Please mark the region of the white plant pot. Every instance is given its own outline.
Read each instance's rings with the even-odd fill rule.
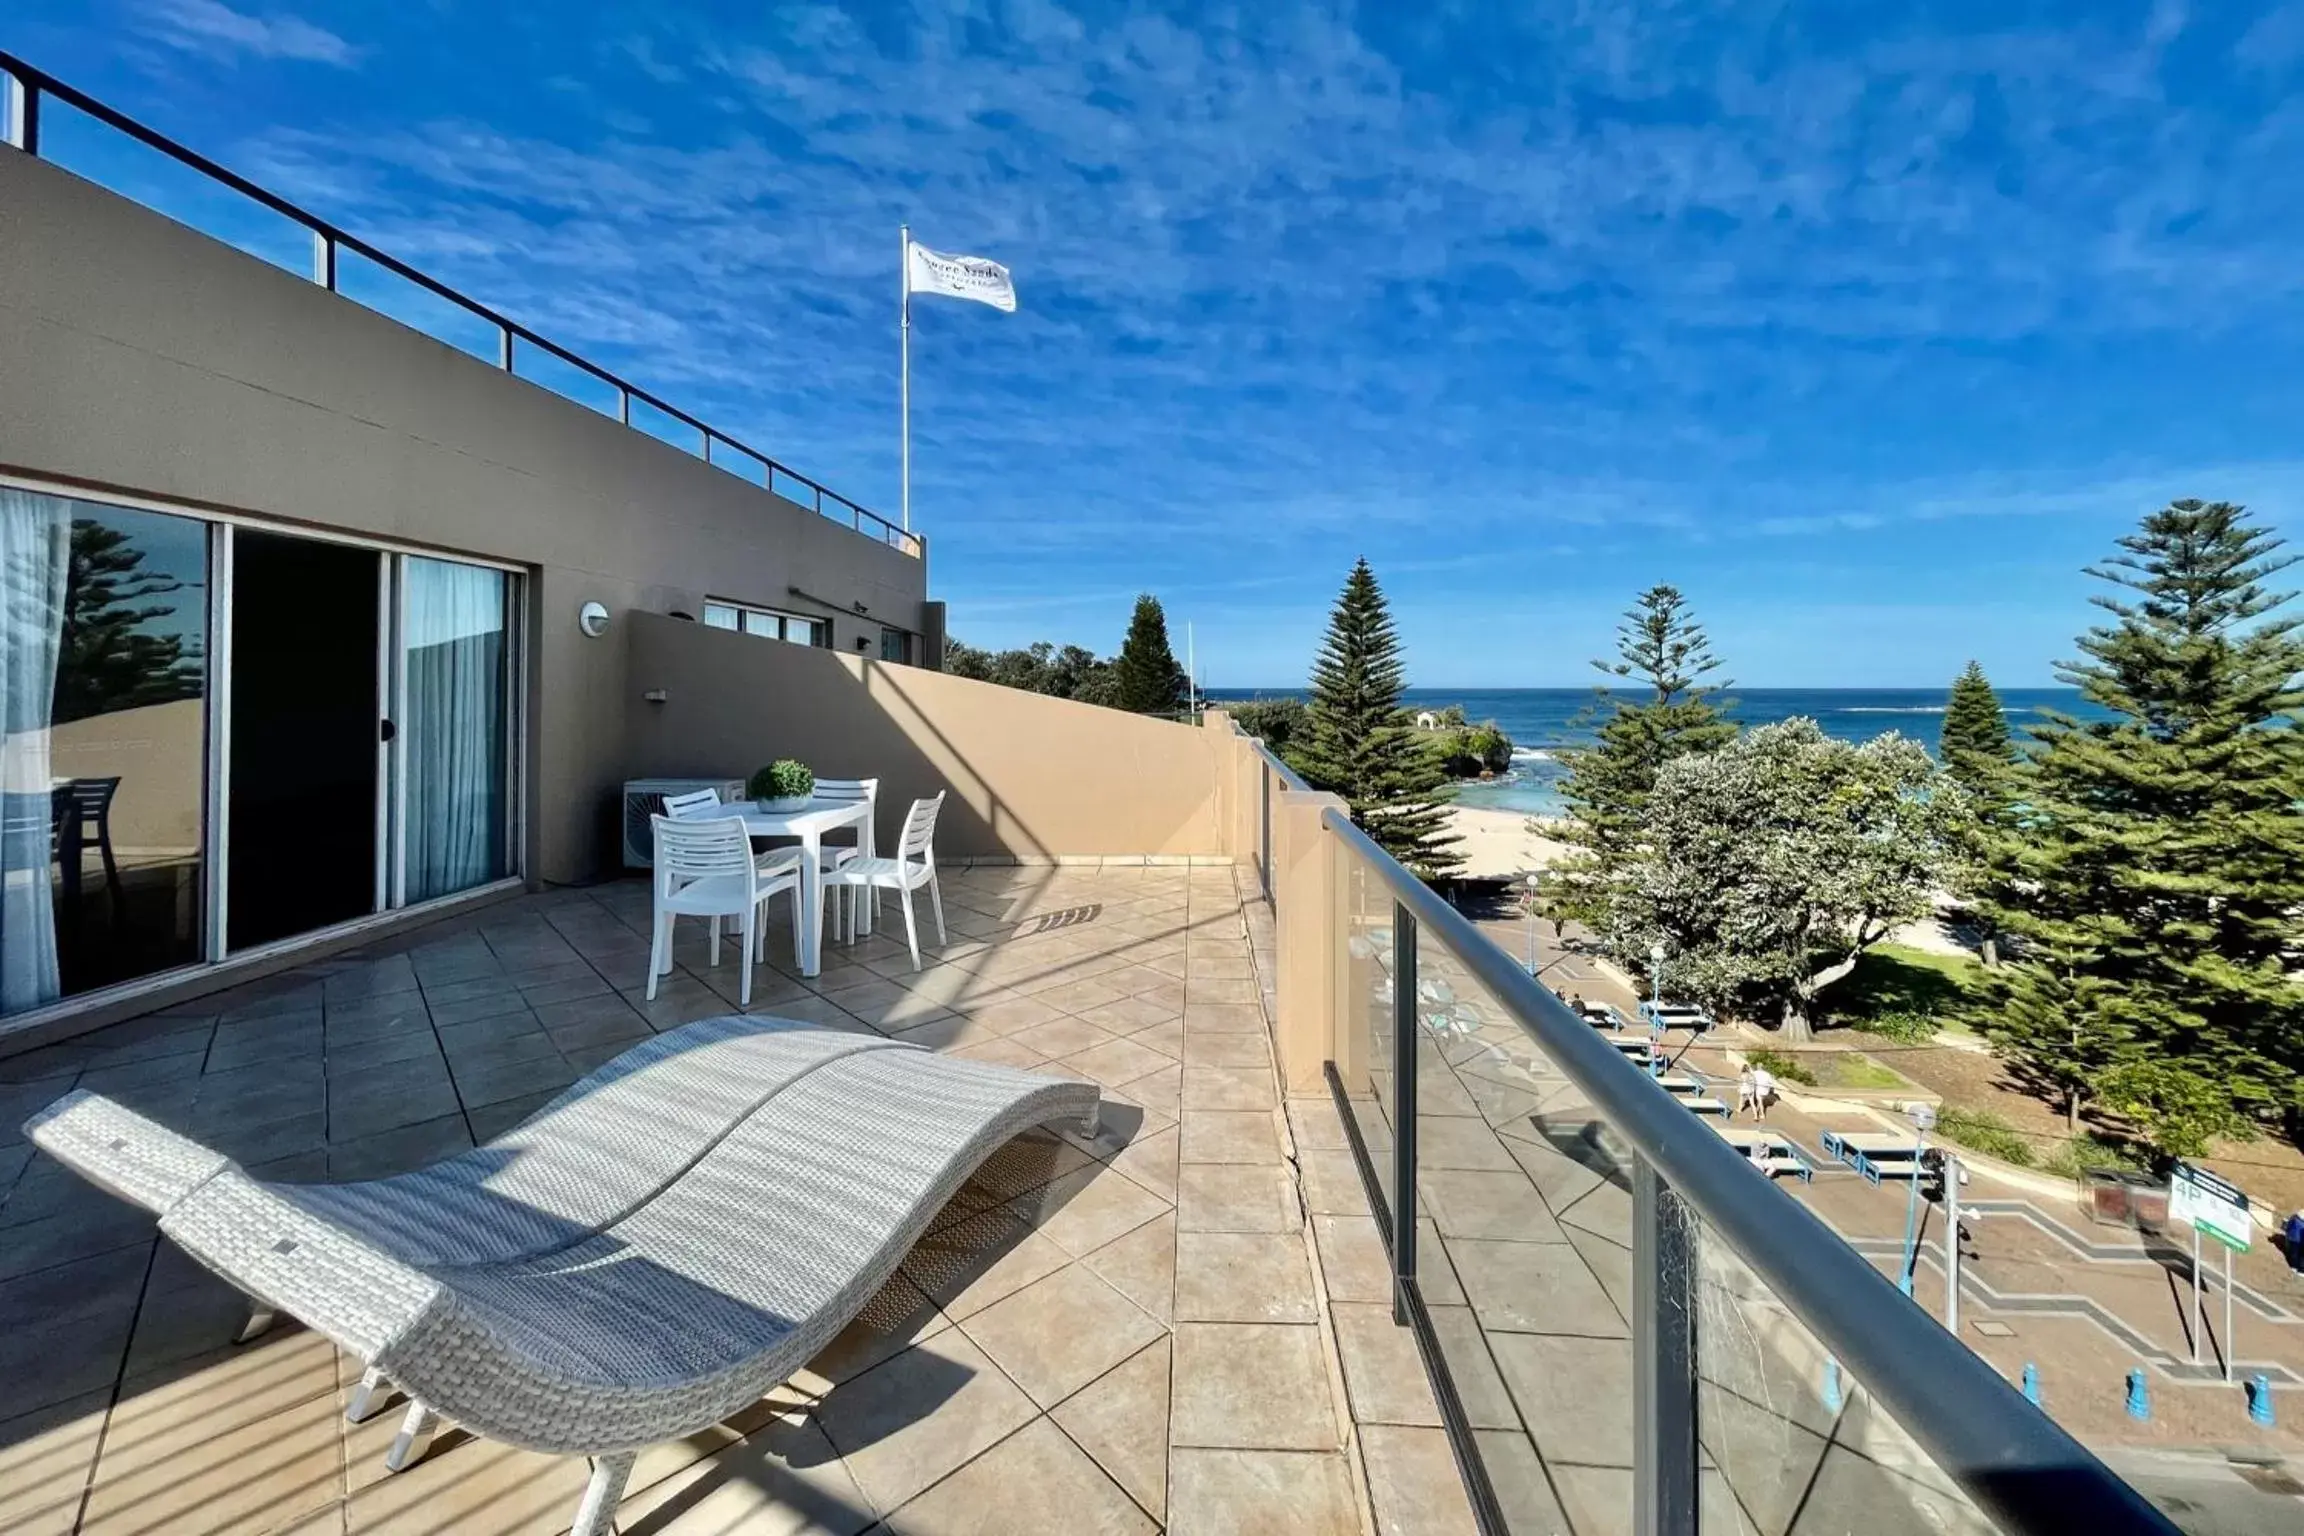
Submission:
[[[758,810],[764,814],[778,814],[796,812],[810,804],[812,796],[803,795],[759,799],[754,802]]]

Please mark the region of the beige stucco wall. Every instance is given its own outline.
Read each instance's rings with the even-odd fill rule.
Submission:
[[[891,839],[912,799],[949,790],[938,834],[939,858],[1227,857],[1231,852],[1220,815],[1219,765],[1229,769],[1212,732],[927,671],[740,635],[650,614],[633,614],[627,627],[627,776],[742,776],[778,757],[798,757],[824,778],[880,777],[880,837]],[[645,702],[644,694],[661,689],[663,703]]]
[[[880,625],[941,634],[926,598],[926,564],[696,457],[45,163],[0,146],[0,471],[66,485],[97,499],[109,493],[370,536],[521,565],[532,574],[527,635],[531,690],[528,873],[549,881],[575,880],[612,870],[611,803],[626,729],[623,646],[584,640],[575,624],[579,603],[596,597],[615,613],[689,611],[713,596],[828,617],[840,652],[878,654]],[[803,470],[809,465],[806,443],[760,443]]]

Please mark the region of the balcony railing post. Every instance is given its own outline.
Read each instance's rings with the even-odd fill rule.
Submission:
[[[1418,1055],[1417,962],[1417,922],[1404,905],[1393,903],[1394,1073],[1393,1301],[1396,1324],[1407,1326],[1412,1320],[1406,1285],[1416,1276],[1417,1059]]]
[[[337,247],[332,237],[324,231],[316,229],[312,231],[313,247],[313,280],[329,292],[335,292],[338,286]]]
[[[1263,893],[1267,903],[1272,905],[1274,898],[1274,884],[1271,871],[1272,838],[1271,772],[1260,753],[1256,758],[1259,786],[1259,852],[1258,865]]]
[[[1698,1524],[1697,1357],[1693,1246],[1689,1212],[1647,1159],[1634,1154],[1632,1161],[1633,1410],[1634,1414],[1634,1536],[1691,1536]]]
[[[38,88],[27,80],[12,75],[5,77],[9,87],[5,128],[7,142],[28,154],[37,156],[39,152],[41,98]]]
[[[507,372],[514,372],[514,334],[509,325],[498,324],[499,338],[498,359],[497,366]]]
[[[621,424],[629,427],[631,423],[631,392],[628,387],[618,386],[618,418]]]

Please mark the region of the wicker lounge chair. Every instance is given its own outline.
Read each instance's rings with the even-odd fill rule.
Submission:
[[[160,1212],[162,1230],[199,1261],[267,1306],[299,1318],[405,1389],[412,1401],[396,1462],[434,1414],[527,1449],[594,1458],[574,1536],[605,1533],[638,1449],[718,1422],[778,1386],[824,1347],[879,1289],[939,1209],[989,1154],[1035,1124],[1096,1117],[1096,1087],[933,1054],[913,1045],[762,1019],[710,1020],[655,1038],[600,1069],[515,1131],[467,1154],[398,1178],[335,1187],[265,1184],[219,1156],[95,1094],[68,1094],[26,1125],[34,1143],[105,1188]]]

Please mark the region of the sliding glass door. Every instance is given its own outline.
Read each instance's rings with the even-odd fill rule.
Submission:
[[[0,485],[0,1020],[502,880],[518,873],[521,577],[502,568]]]
[[[376,910],[379,707],[379,580],[387,557],[372,548],[240,528],[232,530],[228,730],[226,948],[239,951],[365,916]]]
[[[509,576],[496,569],[412,556],[402,558],[402,697],[398,734],[401,783],[401,901],[423,901],[484,885],[509,874]]]
[[[0,1014],[14,1014],[196,961],[201,954],[206,843],[203,793],[208,636],[208,533],[200,521],[0,486],[0,891]]]

